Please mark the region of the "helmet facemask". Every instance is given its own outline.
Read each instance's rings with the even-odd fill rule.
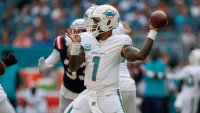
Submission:
[[[89,33],[90,33],[95,37],[96,37],[100,34],[101,34],[100,30],[101,32],[100,27],[100,21],[101,23],[100,18],[96,17],[97,18],[93,17],[95,18],[88,18],[87,23],[86,21],[87,25],[86,24],[87,28],[87,29]]]

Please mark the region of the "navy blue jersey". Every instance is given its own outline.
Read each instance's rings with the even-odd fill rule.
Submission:
[[[55,40],[54,44],[54,48],[59,51],[62,64],[64,68],[63,85],[69,90],[75,93],[80,93],[84,90],[87,88],[84,86],[84,73],[85,67],[84,63],[76,72],[70,72],[69,69],[69,58],[67,56],[67,48],[68,48],[65,43],[66,43],[65,36],[66,35],[61,35],[63,36],[58,36]]]

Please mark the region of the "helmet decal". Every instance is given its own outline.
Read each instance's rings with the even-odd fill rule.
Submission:
[[[107,10],[107,11],[103,13],[105,15],[110,19],[114,17],[116,14],[116,12],[110,9]]]

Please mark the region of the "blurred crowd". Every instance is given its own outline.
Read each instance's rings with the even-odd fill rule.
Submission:
[[[16,47],[28,47],[36,45],[36,46],[40,45],[45,46],[51,44],[56,36],[65,32],[68,27],[73,20],[79,18],[83,18],[84,12],[87,8],[93,4],[110,4],[114,6],[119,10],[120,14],[120,18],[127,23],[133,28],[135,33],[134,37],[135,37],[134,43],[139,46],[142,41],[144,36],[143,33],[147,30],[148,22],[148,18],[151,13],[156,10],[160,9],[164,11],[168,14],[169,18],[169,23],[167,29],[164,30],[159,40],[164,44],[167,52],[171,52],[170,49],[181,49],[180,55],[185,58],[187,57],[187,53],[195,46],[198,46],[200,34],[198,31],[200,30],[200,0],[5,0],[0,0],[0,5],[1,9],[0,14],[0,23],[1,45],[12,45]],[[180,42],[180,46],[176,45]]]
[[[0,0],[0,46],[12,46],[16,48],[26,48],[38,46],[52,47],[53,41],[57,35],[65,33],[67,29],[74,20],[78,18],[83,18],[85,10],[93,4],[110,4],[114,6],[119,10],[121,19],[133,28],[134,32],[133,37],[133,42],[136,47],[140,47],[144,41],[144,33],[148,31],[148,16],[154,11],[158,9],[165,11],[169,17],[168,27],[161,32],[156,40],[155,47],[160,49],[155,49],[145,63],[143,62],[129,63],[128,67],[133,79],[135,79],[137,87],[137,94],[138,98],[137,102],[141,109],[142,113],[146,113],[146,110],[153,109],[150,105],[158,105],[163,102],[163,110],[167,113],[176,113],[173,104],[178,87],[177,86],[178,82],[165,79],[165,72],[177,70],[186,65],[187,63],[188,55],[193,48],[200,47],[200,0]],[[148,74],[149,70],[157,73],[157,75],[153,77],[149,77]],[[142,104],[140,99],[144,102]]]

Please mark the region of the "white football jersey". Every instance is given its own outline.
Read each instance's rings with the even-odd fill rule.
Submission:
[[[200,73],[200,66],[196,65],[189,65],[185,67],[172,77],[170,78],[181,79],[185,80],[185,82],[182,88],[183,88],[181,92],[188,93],[190,95],[196,94],[200,92],[199,89]]]
[[[121,49],[126,45],[132,45],[132,41],[130,37],[127,35],[114,35],[110,37],[104,41],[100,41],[98,42],[95,37],[88,33],[83,33],[81,36],[81,44],[84,48],[85,54],[85,60],[86,64],[85,75],[85,81],[84,83],[87,88],[91,90],[96,90],[104,88],[119,88],[119,64],[122,62],[123,58],[121,55]]]
[[[125,78],[130,78],[130,74],[127,67],[127,60],[124,59],[120,64],[119,71],[120,79]]]
[[[130,74],[127,67],[127,62],[125,59],[121,62],[119,70],[120,80],[123,78],[125,78],[129,77],[130,79]],[[122,23],[119,23],[119,26],[115,29],[113,29],[112,34],[113,35],[120,35],[125,33],[125,29]]]
[[[112,35],[120,35],[125,33],[125,29],[122,23],[119,23],[118,27],[117,28],[112,30]]]

